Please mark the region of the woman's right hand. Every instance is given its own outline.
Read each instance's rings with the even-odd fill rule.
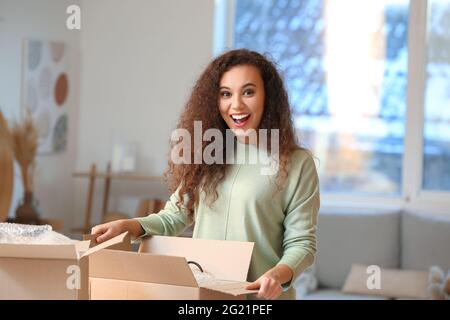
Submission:
[[[142,235],[144,231],[138,221],[134,219],[121,219],[123,220],[118,220],[98,225],[92,228],[91,233],[92,235],[96,235],[96,242],[101,243],[114,237],[126,231],[130,232],[132,236],[136,238]]]

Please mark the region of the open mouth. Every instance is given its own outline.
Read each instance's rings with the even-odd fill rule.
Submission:
[[[233,121],[236,125],[236,126],[240,127],[245,125],[248,121],[250,117],[250,114],[232,114],[231,117]]]

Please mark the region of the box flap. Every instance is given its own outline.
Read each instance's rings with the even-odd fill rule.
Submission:
[[[90,247],[88,250],[81,254],[81,258],[87,256],[92,255],[92,254],[100,251],[101,250],[114,246],[122,244],[126,245],[128,243],[129,247],[131,245],[129,232],[125,232],[117,236],[99,244],[92,246],[93,242],[91,239],[90,244],[91,242]]]
[[[76,249],[79,254],[87,251],[90,247],[90,242],[92,241],[86,240],[84,241],[79,241],[75,243]]]
[[[117,243],[108,247],[108,249],[120,250],[125,251],[131,251],[131,236],[129,233],[128,236],[124,238],[122,242]],[[89,240],[89,248],[93,247],[98,245],[97,241],[96,243],[96,238],[100,235],[89,234],[85,234],[84,236],[83,234],[83,240]]]
[[[166,256],[105,249],[90,257],[89,264],[90,268],[89,273],[90,277],[144,282],[175,285],[193,287],[198,287],[196,280],[185,258],[181,257]]]
[[[250,294],[254,294],[258,293],[259,290],[248,290],[244,288],[251,282],[231,281],[214,281],[214,283],[208,284],[202,284],[200,287],[215,291],[216,291],[228,294],[235,296]]]
[[[248,271],[254,244],[253,242],[249,242],[197,239],[175,237],[157,236],[153,236],[143,240],[139,249],[139,252],[163,255],[168,255],[185,257],[189,261],[194,261],[200,264],[204,270],[209,272],[219,279],[234,281],[246,281]]]
[[[19,258],[29,258],[52,259],[77,259],[78,257],[75,244],[49,244],[45,245],[39,244],[0,244],[0,257]]]

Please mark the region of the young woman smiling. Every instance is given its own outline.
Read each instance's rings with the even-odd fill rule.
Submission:
[[[261,54],[244,49],[227,51],[209,64],[196,83],[179,121],[178,128],[186,130],[194,136],[194,121],[201,121],[203,133],[209,129],[219,129],[226,141],[226,131],[231,130],[235,133],[234,156],[238,161],[230,163],[226,161],[210,164],[175,163],[170,159],[166,174],[172,194],[164,209],[157,213],[141,218],[120,220],[93,227],[92,233],[98,235],[97,241],[102,242],[127,230],[136,238],[151,235],[177,236],[195,222],[193,238],[245,241],[255,242],[247,281],[252,281],[247,289],[258,289],[257,297],[267,299],[295,299],[295,291],[291,285],[302,272],[313,263],[316,252],[316,231],[317,217],[320,204],[319,185],[315,164],[309,152],[298,145],[293,128],[287,94],[282,80],[273,63]],[[279,170],[273,176],[260,174],[261,163],[249,164],[246,157],[262,152],[270,157],[273,142],[277,142]],[[270,141],[276,136],[269,134],[269,147],[261,147],[257,137],[244,133],[248,130],[278,130],[277,141]],[[227,157],[227,145],[223,144],[223,158]],[[194,147],[191,151],[191,160],[199,150]],[[210,142],[203,140],[200,147],[205,148]]]

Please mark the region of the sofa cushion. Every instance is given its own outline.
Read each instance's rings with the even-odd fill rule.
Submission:
[[[355,264],[354,263],[341,292],[352,294],[375,295],[389,298],[412,299],[427,299],[428,295],[427,291],[429,275],[427,271],[406,270],[400,269],[374,268],[370,269],[371,266]]]
[[[428,270],[430,266],[436,265],[440,267],[444,270],[450,269],[450,217],[428,213],[414,212],[405,212],[402,213],[402,233],[401,242],[402,248],[401,261],[401,265],[403,269],[424,270]]]
[[[317,250],[316,264],[319,287],[341,289],[352,266],[355,263],[370,265],[374,264],[381,267],[398,268],[400,263],[400,211],[385,211],[363,210],[355,211],[355,209],[347,210],[340,209],[331,211],[323,208],[319,214],[317,236]]]

